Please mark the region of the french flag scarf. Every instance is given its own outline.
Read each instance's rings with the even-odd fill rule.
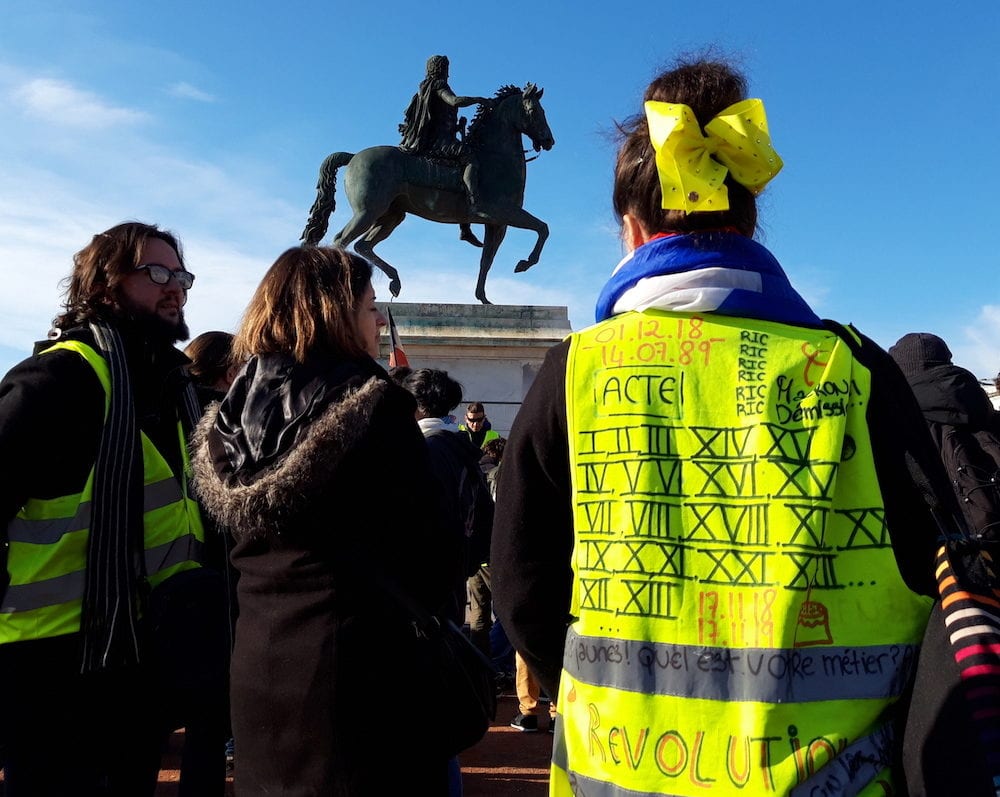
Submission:
[[[596,312],[598,322],[623,312],[651,308],[684,312],[710,312],[737,317],[751,318],[808,327],[823,327],[821,320],[793,288],[775,257],[763,246],[740,234],[726,231],[711,231],[654,238],[633,251],[620,262],[598,298]]]

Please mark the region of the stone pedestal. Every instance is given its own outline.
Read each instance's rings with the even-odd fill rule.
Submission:
[[[402,346],[412,368],[435,368],[445,370],[463,386],[464,399],[454,413],[462,421],[466,404],[473,401],[482,401],[493,428],[504,437],[508,436],[515,415],[549,348],[562,340],[571,330],[566,307],[548,306],[393,303],[388,305],[395,321]],[[382,342],[382,361],[384,366],[388,357],[388,334]]]

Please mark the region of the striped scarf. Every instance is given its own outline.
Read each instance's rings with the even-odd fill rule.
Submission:
[[[997,582],[992,556],[984,549],[969,549],[962,543],[946,543],[939,548],[936,560],[936,571],[945,623],[955,659],[960,671],[961,682],[974,727],[981,744],[987,770],[992,773],[994,793],[1000,797],[1000,591],[995,586]]]
[[[133,390],[123,341],[119,331],[106,322],[98,321],[90,325],[98,351],[109,366],[111,387],[109,401],[95,460],[91,520],[88,539],[87,564],[81,615],[82,652],[81,673],[138,663],[141,657],[138,627],[140,578],[145,575],[143,535],[143,456],[136,416]],[[200,415],[196,394],[189,381],[184,394],[182,412],[187,431],[191,430]]]

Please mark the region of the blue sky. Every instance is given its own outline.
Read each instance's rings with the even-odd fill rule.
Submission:
[[[331,152],[399,142],[396,128],[432,53],[449,55],[452,87],[459,94],[492,94],[501,84],[537,82],[557,145],[529,165],[525,208],[548,223],[551,233],[539,264],[522,275],[511,271],[534,243],[533,233],[511,230],[499,252],[487,286],[494,303],[567,305],[574,329],[590,324],[597,292],[622,254],[610,201],[614,122],[639,111],[642,91],[651,77],[679,54],[712,47],[747,70],[753,95],[765,99],[773,141],[786,166],[761,197],[762,239],[820,315],[855,324],[886,348],[907,331],[931,331],[947,339],[958,362],[984,378],[1000,371],[1000,256],[994,242],[1000,162],[996,43],[1000,37],[1000,5],[986,2],[695,3],[659,2],[492,3],[432,2],[170,2],[0,0],[0,319],[0,373],[27,354],[59,309],[60,282],[92,234],[128,218],[155,222],[180,234],[190,269],[199,276],[186,310],[192,332],[233,328],[262,273],[282,250],[297,243],[311,203],[319,164]],[[404,301],[472,302],[479,252],[458,241],[457,228],[410,217],[377,251],[401,271]],[[346,199],[340,191],[330,236],[350,218]],[[381,275],[374,282],[380,299],[390,298]]]

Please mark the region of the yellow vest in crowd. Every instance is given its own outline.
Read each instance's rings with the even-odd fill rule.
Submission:
[[[0,609],[0,644],[69,634],[79,632],[84,588],[94,472],[92,467],[81,493],[48,499],[29,499],[7,528],[9,544],[7,567],[11,579]],[[144,505],[143,538],[146,578],[150,587],[154,587],[175,573],[200,566],[205,535],[197,503],[188,494],[190,467],[183,430],[177,423],[184,470],[179,479],[145,434],[140,433],[143,462]],[[110,404],[111,382],[108,364],[93,348],[73,340],[55,344],[44,353],[65,349],[78,353],[93,367],[105,391],[105,412]]]
[[[557,703],[560,714],[550,786],[552,795],[697,795],[704,797],[883,795],[891,785],[892,728],[884,713],[907,685],[931,604],[903,584],[890,543],[865,419],[872,375],[854,359],[849,345],[831,332],[746,319],[649,311],[620,315],[573,335],[566,378],[575,528],[572,616]]]

